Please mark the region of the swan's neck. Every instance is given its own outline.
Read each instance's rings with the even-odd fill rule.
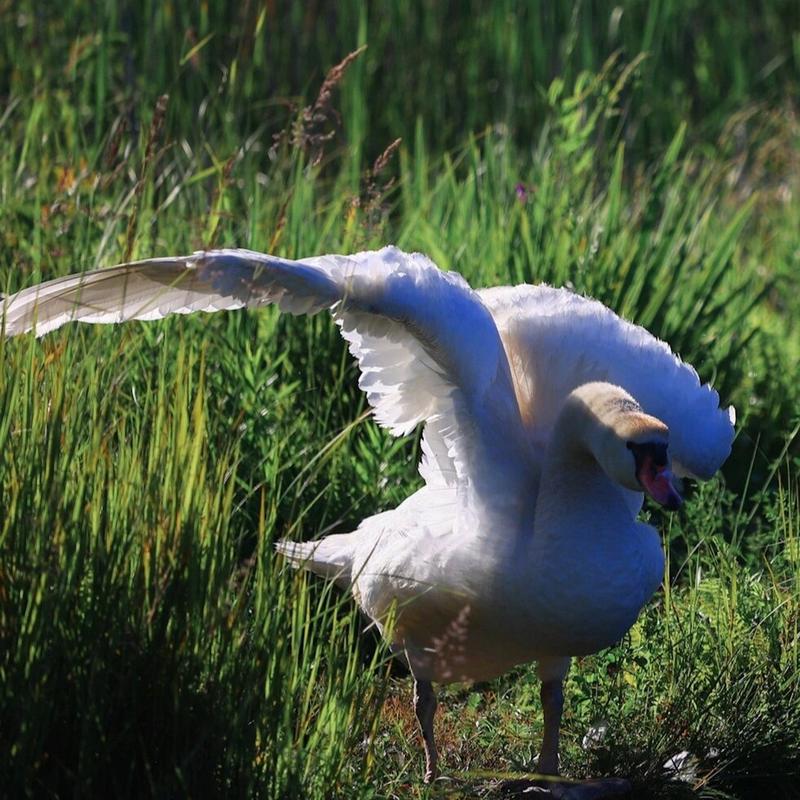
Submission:
[[[656,588],[664,569],[659,540],[651,528],[636,522],[628,471],[635,479],[635,464],[626,444],[631,429],[640,422],[643,413],[627,393],[606,384],[591,384],[574,391],[569,397],[557,421],[543,463],[533,523],[533,535],[519,564],[516,592],[526,600],[520,604],[522,624],[535,629],[553,653],[585,654],[614,643],[633,623],[641,608]]]
[[[640,610],[657,586],[664,571],[659,539],[649,527],[636,522],[625,489],[610,479],[594,458],[585,452],[564,453],[551,451],[544,465],[525,574],[519,592],[533,598],[525,614],[554,652],[578,655],[593,652],[618,640],[633,623]]]
[[[592,384],[574,391],[567,399],[557,420],[544,460],[534,522],[534,546],[538,548],[555,542],[559,546],[573,546],[576,540],[619,535],[619,530],[629,528],[633,517],[631,497],[633,493],[611,478],[615,468],[614,460],[621,453],[627,457],[623,441],[631,418],[640,415],[640,409],[622,389],[605,384]]]
[[[533,544],[536,549],[555,546],[572,548],[582,541],[595,540],[630,525],[632,518],[629,502],[622,487],[612,481],[601,468],[590,452],[578,450],[554,452],[552,448],[546,457],[540,483],[535,515]]]

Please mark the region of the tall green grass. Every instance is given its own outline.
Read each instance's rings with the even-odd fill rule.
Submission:
[[[542,280],[591,294],[666,339],[738,408],[741,428],[723,481],[694,491],[682,517],[658,520],[671,559],[667,586],[621,646],[584,661],[569,679],[564,764],[575,776],[605,771],[631,774],[642,797],[726,792],[733,796],[790,796],[799,752],[798,607],[797,368],[798,128],[785,100],[797,78],[796,27],[782,2],[764,2],[748,17],[666,2],[615,6],[478,5],[455,16],[444,48],[442,8],[424,3],[417,10],[259,6],[108,5],[97,21],[80,3],[58,17],[27,3],[1,11],[0,83],[8,99],[0,123],[0,286],[4,292],[83,267],[215,245],[246,246],[292,256],[370,248],[392,241],[464,273],[475,286]],[[352,603],[323,584],[289,572],[272,556],[271,541],[353,529],[365,515],[394,506],[416,486],[417,440],[395,441],[367,420],[354,368],[330,320],[284,318],[268,309],[103,328],[73,327],[36,342],[28,338],[0,343],[0,766],[8,795],[347,797],[421,796],[419,754],[406,686],[388,679],[386,653],[363,629]],[[491,791],[492,781],[476,772],[520,770],[535,751],[541,721],[533,673],[524,667],[486,687],[447,689],[438,722],[446,767],[464,796]],[[349,66],[316,128],[318,154],[292,123],[313,99],[326,69],[363,41],[370,47]],[[679,782],[662,764],[683,749],[693,754],[693,779]],[[610,731],[594,749],[582,750],[579,739],[601,717]],[[400,134],[404,143],[383,165],[372,159]],[[161,123],[155,99],[171,93]],[[781,102],[750,102],[761,93]]]
[[[664,145],[679,119],[695,118],[701,135],[720,128],[728,114],[749,101],[785,97],[786,85],[798,87],[800,12],[793,0],[760,0],[743,5],[733,0],[659,0],[653,3],[577,0],[561,3],[503,0],[489,4],[473,0],[457,5],[429,2],[366,4],[353,0],[337,3],[250,2],[246,4],[163,2],[72,4],[67,8],[22,0],[1,10],[0,92],[62,94],[70,97],[74,111],[60,135],[101,139],[120,111],[137,127],[142,106],[152,105],[162,91],[173,94],[172,131],[201,143],[213,131],[226,130],[233,144],[239,132],[284,124],[287,104],[296,103],[344,54],[367,42],[370,50],[352,76],[356,89],[345,93],[343,115],[351,123],[349,145],[365,142],[373,157],[395,136],[412,137],[416,118],[425,119],[436,148],[460,146],[465,131],[478,130],[487,124],[506,123],[522,143],[536,138],[547,104],[542,90],[556,77],[572,82],[582,70],[598,71],[613,52],[627,61],[646,53],[641,78],[627,91],[624,110],[629,132],[644,148]],[[220,91],[214,103],[203,105],[211,91]],[[373,97],[378,112],[364,101]]]
[[[235,794],[333,796],[368,773],[369,763],[348,761],[374,727],[382,685],[382,651],[362,660],[356,646],[359,624],[351,605],[330,596],[330,590],[310,591],[304,579],[274,568],[271,543],[282,499],[279,474],[287,460],[274,460],[271,486],[258,489],[254,519],[235,510],[245,497],[238,484],[240,436],[229,420],[210,420],[207,403],[211,351],[164,328],[171,347],[149,346],[130,332],[75,339],[42,352],[33,342],[3,350],[4,380],[2,567],[2,723],[4,787],[12,793],[134,796],[188,794]],[[271,413],[282,414],[279,400]],[[292,432],[289,424],[278,439]]]

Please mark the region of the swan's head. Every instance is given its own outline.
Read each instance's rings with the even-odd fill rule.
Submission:
[[[645,413],[633,397],[620,387],[605,383],[589,383],[574,391],[571,397],[581,411],[576,420],[585,432],[585,442],[601,467],[612,480],[632,491],[643,491],[659,504],[670,510],[677,510],[683,504],[672,470],[669,452],[669,430],[662,421]]]

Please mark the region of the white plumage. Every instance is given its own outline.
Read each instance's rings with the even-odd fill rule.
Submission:
[[[734,407],[719,411],[719,395],[711,386],[701,386],[695,369],[677,358],[666,343],[655,338],[642,328],[623,320],[599,302],[581,297],[567,290],[543,286],[522,285],[479,290],[479,296],[490,309],[506,345],[518,390],[521,394],[520,403],[528,415],[528,429],[545,442],[565,397],[575,388],[585,382],[603,380],[622,386],[650,413],[664,421],[670,429],[670,450],[681,471],[694,477],[708,479],[716,472],[729,454],[735,419]]]
[[[664,344],[596,302],[547,286],[498,287],[475,292],[459,274],[442,272],[424,256],[386,247],[380,251],[291,261],[244,250],[221,250],[143,261],[54,280],[5,298],[2,322],[7,337],[33,330],[40,336],[72,320],[102,323],[271,304],[296,315],[330,309],[360,367],[360,381],[378,422],[400,436],[425,423],[421,472],[426,485],[394,509],[366,519],[354,533],[333,535],[311,543],[279,542],[277,548],[290,561],[350,588],[363,610],[380,627],[392,616],[391,645],[414,673],[416,708],[424,736],[429,780],[437,769],[432,724],[435,701],[429,682],[490,678],[523,661],[538,660],[546,727],[539,768],[556,773],[562,680],[571,656],[592,652],[619,640],[662,580],[663,557],[657,532],[635,520],[645,489],[658,501],[673,508],[680,502],[671,481],[670,454],[676,471],[708,479],[728,456],[733,436],[734,411],[719,409],[719,396]]]

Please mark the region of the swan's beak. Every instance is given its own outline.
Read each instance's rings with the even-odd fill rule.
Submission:
[[[641,470],[638,476],[643,487],[650,497],[668,510],[678,510],[682,504],[683,500],[676,486],[676,478],[669,468],[665,467],[652,472],[648,469]]]

